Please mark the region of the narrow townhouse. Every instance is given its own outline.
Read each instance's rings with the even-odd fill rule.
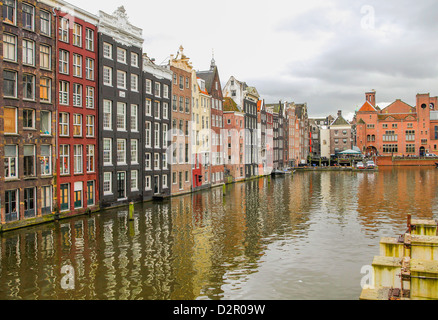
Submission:
[[[44,216],[53,214],[56,207],[56,171],[55,167],[56,143],[56,40],[57,31],[55,18],[52,12],[52,7],[39,1],[30,0],[25,2],[16,0],[6,0],[2,2],[1,32],[2,42],[1,48],[0,67],[2,76],[0,80],[0,152],[0,160],[3,164],[3,169],[0,173],[0,227],[4,230],[44,220]]]
[[[115,206],[134,201],[142,201],[146,181],[143,181],[144,155],[145,146],[143,141],[144,119],[142,84],[142,46],[144,41],[142,35],[142,29],[132,25],[129,21],[125,10],[122,5],[112,15],[99,10],[98,37],[98,70],[99,74],[98,107],[99,148],[98,159],[100,203],[102,207]]]

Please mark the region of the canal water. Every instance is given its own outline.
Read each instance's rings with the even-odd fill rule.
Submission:
[[[127,208],[112,209],[89,216],[84,216],[6,233],[0,236],[0,299],[202,299],[254,299],[277,300],[314,299],[358,299],[361,291],[362,267],[370,264],[379,251],[379,241],[382,236],[396,236],[406,231],[406,219],[408,212],[415,218],[438,218],[438,170],[433,168],[382,168],[377,172],[298,172],[294,175],[270,179],[265,178],[227,186],[225,197],[221,187],[156,203],[144,203],[135,205],[134,221],[129,221]]]

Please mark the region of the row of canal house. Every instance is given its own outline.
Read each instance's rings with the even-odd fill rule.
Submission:
[[[100,11],[97,16],[60,0],[25,1],[6,0],[2,4],[1,78],[0,141],[0,160],[5,164],[0,182],[1,226],[6,229],[119,205],[134,201],[151,200],[154,196],[163,197],[182,194],[270,173],[273,168],[280,169],[297,163],[304,155],[285,152],[287,144],[303,146],[301,128],[306,111],[298,114],[294,103],[265,104],[256,89],[231,77],[223,89],[214,57],[208,69],[201,71],[194,69],[182,46],[170,58],[166,65],[159,65],[143,51],[143,30],[131,24],[123,7],[110,14]],[[290,130],[286,124],[294,122]]]

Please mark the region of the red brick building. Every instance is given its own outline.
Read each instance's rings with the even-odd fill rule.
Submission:
[[[58,157],[56,166],[59,175],[57,181],[57,204],[60,212],[66,214],[83,212],[88,209],[95,210],[99,205],[97,158],[98,152],[97,111],[97,77],[97,31],[98,17],[63,2],[57,1],[56,20],[56,25],[58,37],[56,54],[58,63],[56,88],[58,92],[58,140],[57,147]]]
[[[376,105],[376,91],[366,92],[366,101],[363,105],[356,113],[356,142],[361,151],[367,155],[419,156],[423,156],[429,153],[436,153],[438,142],[438,120],[437,97],[430,97],[430,94],[417,94],[415,107],[411,106],[399,99],[382,109]]]

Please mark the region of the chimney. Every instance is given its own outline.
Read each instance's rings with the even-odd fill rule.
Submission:
[[[375,95],[376,95],[376,91],[374,89],[372,90],[371,91],[366,93],[366,100],[374,107],[376,106]]]
[[[337,112],[338,117],[342,117],[342,111],[340,110],[338,110],[338,114]]]

